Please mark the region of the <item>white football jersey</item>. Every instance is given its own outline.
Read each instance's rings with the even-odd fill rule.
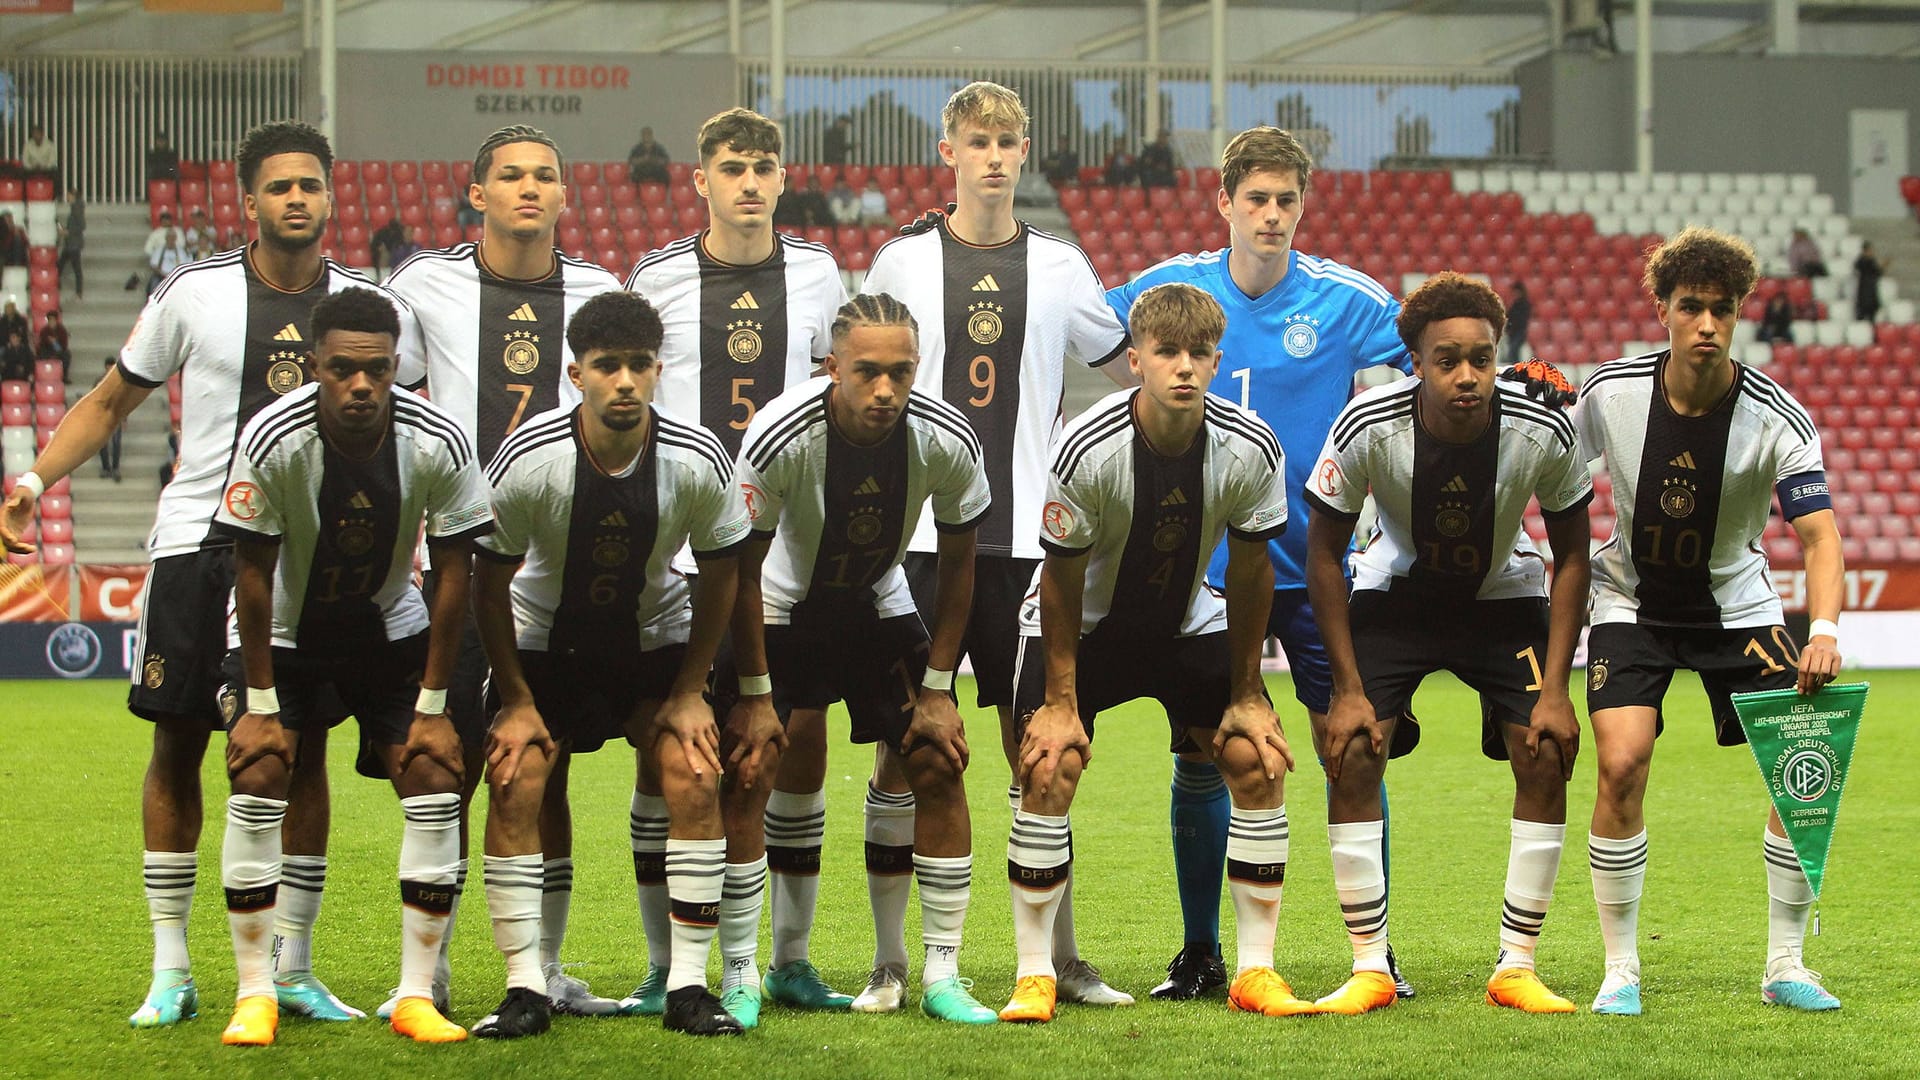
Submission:
[[[1516,383],[1496,381],[1492,421],[1483,436],[1468,444],[1446,443],[1431,435],[1416,416],[1421,380],[1409,379],[1370,390],[1352,400],[1335,421],[1304,491],[1313,510],[1348,520],[1357,520],[1369,491],[1378,509],[1374,529],[1363,550],[1353,558],[1354,590],[1385,590],[1403,578],[1439,597],[1498,599],[1548,596],[1544,561],[1522,526],[1529,501],[1537,496],[1545,516],[1552,518],[1574,513],[1592,501],[1592,476],[1578,448],[1572,421],[1560,411],[1530,400]]]
[[[737,454],[743,434],[757,411],[787,389],[806,381],[831,350],[831,325],[847,297],[838,266],[828,248],[780,233],[772,256],[757,264],[740,266],[721,262],[706,254],[696,233],[642,257],[629,278],[627,287],[650,301],[661,315],[666,335],[659,355],[664,364],[653,401],[666,413],[714,432],[730,455]]]
[[[388,279],[387,286],[412,304],[419,318],[426,348],[427,389],[436,405],[454,416],[471,438],[482,461],[490,461],[517,426],[544,411],[575,405],[580,399],[566,372],[573,357],[564,332],[578,308],[597,294],[621,288],[617,278],[601,267],[555,252],[553,273],[535,282],[499,278],[484,268],[478,244],[465,243],[446,249],[421,251],[401,264]]]
[[[151,559],[197,551],[213,537],[212,526],[238,433],[258,412],[307,381],[311,308],[321,298],[349,287],[381,289],[368,278],[326,259],[315,285],[299,292],[284,292],[261,279],[251,266],[248,247],[219,254],[176,270],[149,299],[119,356],[121,376],[132,385],[156,389],[177,373],[181,376],[181,427],[178,466],[173,480],[162,489],[155,524],[147,543]],[[424,355],[413,311],[396,300],[402,332],[396,347],[399,383],[417,382],[424,372]]]
[[[452,417],[419,396],[397,387],[392,390],[390,430],[371,459],[357,462],[328,446],[319,428],[317,384],[293,392],[255,417],[242,433],[216,517],[217,526],[232,535],[277,541],[272,638],[273,646],[334,653],[367,646],[371,641],[398,641],[429,629],[428,611],[412,577],[412,555],[423,521],[429,542],[477,538],[493,528],[486,479],[466,437]],[[239,646],[237,625],[229,621],[229,647]]]
[[[720,441],[704,429],[653,412],[646,443],[637,457],[609,475],[585,448],[578,408],[549,412],[526,423],[508,440],[489,468],[496,528],[476,545],[479,556],[519,565],[511,590],[518,645],[522,650],[579,653],[628,660],[637,653],[688,641],[691,623],[688,582],[669,565],[676,552],[690,541],[696,559],[734,555],[749,531],[744,501]]]
[[[761,569],[765,622],[784,625],[794,621],[795,608],[804,603],[810,610],[872,613],[884,619],[916,611],[901,565],[911,534],[929,498],[936,529],[961,532],[976,529],[991,500],[980,444],[958,410],[935,398],[912,392],[892,433],[875,447],[856,446],[838,433],[829,419],[830,378],[820,376],[787,391],[759,411],[746,433],[736,470],[755,534],[772,534],[772,544]]]
[[[1192,446],[1178,457],[1163,457],[1149,446],[1134,414],[1136,388],[1109,394],[1072,421],[1055,444],[1037,543],[1052,555],[1087,555],[1080,633],[1118,633],[1135,640],[1192,636],[1226,629],[1225,599],[1205,583],[1208,557],[1226,535],[1262,545],[1284,533],[1288,525],[1284,455],[1275,434],[1253,414],[1214,394],[1206,397],[1204,423]],[[1038,636],[1037,569],[1034,588],[1022,608],[1021,634]]]
[[[1780,623],[1783,611],[1760,542],[1776,491],[1787,519],[1831,507],[1819,436],[1807,412],[1783,388],[1759,371],[1738,363],[1728,398],[1706,416],[1681,417],[1670,406],[1660,380],[1670,354],[1663,352],[1603,364],[1583,388],[1573,417],[1587,458],[1605,457],[1615,501],[1615,533],[1594,555],[1592,623],[1620,622],[1695,628],[1764,626]]]
[[[1106,300],[1099,276],[1082,250],[1071,242],[1021,223],[1014,239],[992,247],[976,247],[954,237],[944,225],[892,240],[877,253],[862,289],[868,293],[889,293],[906,304],[919,324],[921,362],[916,387],[959,408],[984,445],[995,506],[978,532],[980,554],[1038,559],[1043,553],[1038,540],[1049,445],[1062,427],[1061,407],[1067,358],[1093,368],[1121,356],[1129,337]],[[913,536],[911,551],[934,552],[937,538],[924,522]]]

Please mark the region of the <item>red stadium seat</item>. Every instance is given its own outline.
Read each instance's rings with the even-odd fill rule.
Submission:
[[[237,179],[237,170],[234,162],[226,159],[210,161],[207,166],[208,179],[213,182],[226,181],[231,182]]]
[[[425,192],[423,186],[416,181],[398,181],[393,188],[396,200],[400,206],[425,205]]]
[[[925,186],[929,184],[932,176],[932,170],[926,165],[913,164],[904,166],[900,173],[900,183],[909,188],[916,188]]]
[[[342,184],[359,182],[360,174],[358,163],[351,161],[337,160],[333,162],[331,173],[333,184],[337,190]]]
[[[619,250],[609,247],[600,251],[595,261],[603,268],[617,277],[622,277],[630,267],[629,263]]]
[[[419,177],[423,183],[445,183],[449,181],[450,172],[447,162],[438,160],[421,161]]]
[[[637,190],[640,202],[644,205],[649,207],[666,205],[669,198],[669,192],[666,185],[655,182],[649,182],[638,185]]]
[[[369,184],[386,182],[389,177],[389,169],[386,161],[364,161],[360,163],[360,175],[363,181]]]
[[[786,186],[788,191],[797,191],[805,188],[807,179],[812,175],[812,167],[803,163],[789,163],[784,166],[786,174]]]
[[[59,382],[56,371],[56,377],[52,380],[39,380],[34,383],[34,400],[36,404],[65,404],[65,386]]]
[[[419,175],[419,169],[417,163],[410,161],[397,161],[390,164],[389,173],[392,182],[398,185],[417,182]]]
[[[869,167],[865,165],[853,164],[844,167],[842,175],[850,188],[857,192],[863,190],[870,175]]]
[[[845,265],[848,270],[862,272],[867,271],[871,267],[872,256],[869,251],[862,249],[850,252],[845,257]]]
[[[0,383],[0,404],[13,405],[29,405],[32,400],[32,384],[24,380],[8,380]]]
[[[0,405],[0,426],[11,427],[25,427],[33,425],[34,417],[33,407],[26,403],[8,402]]]
[[[463,238],[462,231],[458,225],[449,225],[435,226],[432,234],[434,247],[449,248],[461,242]],[[477,233],[482,228],[476,225],[469,233]],[[477,240],[479,236],[469,235],[465,239]]]
[[[43,520],[52,519],[71,519],[71,495],[55,494],[50,490],[37,503],[40,516]]]
[[[1118,189],[1117,196],[1118,205],[1131,213],[1145,209],[1147,204],[1146,193],[1141,187],[1129,186]]]
[[[643,226],[637,226],[629,228],[622,228],[620,233],[623,246],[629,256],[636,259],[650,248],[650,230]]]
[[[871,226],[867,228],[865,248],[870,251],[876,251],[893,237],[894,230],[886,226]]]
[[[858,225],[841,225],[836,228],[834,241],[832,245],[837,252],[844,253],[863,249],[865,242],[865,231]]]
[[[44,543],[39,550],[42,563],[49,566],[60,566],[73,565],[75,558],[74,546],[70,543]]]
[[[615,207],[614,220],[618,227],[624,230],[641,226],[645,219],[643,210],[636,204]]]
[[[470,185],[471,181],[472,165],[471,161],[465,160],[457,160],[450,163],[451,180],[456,187],[464,189]]]
[[[824,226],[807,227],[803,233],[805,239],[812,243],[831,247],[833,240],[833,228]]]
[[[436,201],[431,206],[428,212],[430,222],[437,228],[445,226],[455,226],[458,222],[458,212],[455,204],[450,201]]]
[[[613,219],[607,207],[603,205],[588,206],[582,216],[589,228],[596,229],[609,225]]]
[[[648,207],[644,214],[646,225],[655,230],[672,227],[673,214],[670,208],[661,204],[656,204]]]
[[[56,544],[71,545],[73,540],[73,523],[67,519],[48,519],[39,530],[40,539],[48,545]]]
[[[1084,189],[1076,187],[1068,187],[1059,190],[1058,195],[1060,205],[1062,210],[1069,214],[1087,204],[1087,197]]]
[[[640,198],[638,188],[634,185],[624,181],[607,186],[608,200],[615,208],[640,205]]]
[[[681,205],[675,212],[676,228],[682,233],[691,233],[706,227],[708,217],[707,210],[703,201]]]
[[[1107,186],[1097,186],[1088,189],[1088,205],[1097,211],[1104,211],[1115,206],[1118,201],[1117,193],[1114,188]]]
[[[609,225],[603,225],[592,228],[590,232],[590,243],[595,250],[602,251],[614,248],[618,242],[618,233]]]
[[[370,181],[365,186],[365,201],[370,208],[376,206],[392,205],[394,201],[392,186],[383,181]]]
[[[410,230],[428,225],[428,216],[426,208],[418,203],[401,206],[398,212],[400,220],[405,227]]]
[[[596,185],[589,186],[576,186],[569,189],[575,203],[582,206],[606,205],[608,198],[608,194],[606,188]]]
[[[693,164],[682,162],[671,162],[668,167],[669,177],[669,184],[676,189],[686,189],[691,185],[694,168]]]
[[[876,165],[871,167],[870,177],[878,182],[883,189],[901,184],[901,168],[895,165]]]

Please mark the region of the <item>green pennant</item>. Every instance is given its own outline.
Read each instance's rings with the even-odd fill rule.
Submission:
[[[1735,694],[1732,700],[1767,789],[1817,899],[1869,684],[1832,684],[1812,695],[1803,695],[1792,689]]]

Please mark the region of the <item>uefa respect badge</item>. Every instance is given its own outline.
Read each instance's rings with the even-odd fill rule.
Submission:
[[[1820,895],[1824,870],[1869,683],[1833,684],[1812,695],[1803,695],[1792,689],[1735,694],[1732,700],[1773,803],[1816,898]]]

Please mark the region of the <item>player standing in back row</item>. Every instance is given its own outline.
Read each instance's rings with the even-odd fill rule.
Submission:
[[[832,253],[822,246],[774,230],[773,217],[784,186],[781,131],[770,119],[740,107],[710,117],[698,134],[699,165],[692,177],[694,190],[708,205],[709,227],[642,258],[627,285],[655,305],[665,326],[657,404],[669,415],[706,427],[734,455],[756,411],[790,387],[806,381],[831,349],[831,323],[847,297]],[[824,829],[825,713],[800,709],[788,724],[789,751],[767,747],[778,767],[775,781],[746,787],[729,777],[723,791],[727,820],[727,885],[720,915],[724,997],[745,1017],[762,995],[756,948],[765,882],[771,870],[773,951],[764,992],[775,1001],[803,1008],[845,1009],[853,999],[828,987],[808,958]],[[639,1013],[660,1013],[668,957],[668,901],[663,862],[667,812],[656,782],[643,771],[637,779],[630,817],[636,876],[649,952],[649,973],[621,1007]]]
[[[1410,371],[1410,360],[1394,326],[1399,307],[1390,292],[1355,268],[1293,250],[1293,240],[1305,210],[1313,159],[1292,135],[1274,127],[1256,127],[1238,134],[1224,150],[1216,208],[1229,225],[1231,242],[1225,250],[1173,257],[1108,293],[1108,301],[1123,320],[1140,294],[1161,283],[1187,282],[1213,295],[1228,316],[1215,392],[1250,410],[1274,430],[1287,453],[1289,500],[1297,507],[1320,445],[1351,393],[1356,372],[1380,364]],[[1151,991],[1155,997],[1190,999],[1224,983],[1227,975],[1219,955],[1219,899],[1225,867],[1229,810],[1228,789],[1211,762],[1176,757],[1171,798],[1173,851],[1186,940],[1168,967],[1168,979]],[[1329,666],[1305,586],[1306,528],[1293,528],[1269,544],[1275,591],[1267,628],[1287,652],[1297,699],[1309,712],[1316,747],[1320,752],[1331,692]],[[1212,554],[1207,582],[1223,588],[1228,549],[1224,544]],[[1414,993],[1393,971],[1402,997]],[[1380,860],[1385,867],[1387,844],[1383,828]]]
[[[1060,430],[1065,360],[1099,368],[1121,386],[1132,383],[1123,365],[1112,364],[1128,343],[1125,328],[1105,302],[1097,272],[1078,246],[1015,219],[1014,196],[1030,146],[1027,111],[1012,89],[976,81],[955,92],[943,109],[942,161],[954,170],[956,202],[945,219],[925,221],[877,252],[864,288],[897,296],[914,312],[921,329],[919,386],[959,408],[979,435],[996,504],[980,528],[974,604],[963,648],[976,673],[977,704],[998,709],[1003,752],[1013,771],[1017,752],[1012,705],[1019,608],[1043,553],[1038,540],[1049,443]],[[870,891],[877,931],[875,970],[855,1009],[886,1012],[899,1006],[913,807],[900,778],[877,774],[866,805]],[[1053,938],[1060,999],[1091,1004],[1130,1005],[1133,998],[1108,986],[1076,952],[1069,878]],[[925,520],[912,539],[905,567],[921,610],[931,610],[935,532]],[[1009,805],[1019,808],[1018,782],[1009,786]]]
[[[143,789],[144,877],[154,940],[153,978],[144,1003],[129,1019],[134,1027],[165,1026],[196,1015],[198,994],[190,973],[186,929],[194,891],[203,802],[200,773],[209,733],[223,726],[216,702],[226,644],[227,600],[233,585],[233,543],[211,529],[238,432],[256,413],[306,382],[307,326],[313,306],[331,293],[372,282],[322,256],[319,243],[331,214],[331,149],[326,137],[302,122],[276,122],[247,132],[235,156],[247,214],[260,230],[256,243],[180,268],[150,299],[111,372],[74,407],[7,501],[0,536],[9,550],[26,550],[19,540],[41,489],[90,459],[135,408],[173,375],[181,378],[182,408],[178,469],[163,491],[148,550],[152,565],[141,601],[140,640],[128,710],[154,723],[152,754]],[[323,727],[313,733],[295,764],[283,837],[285,894],[275,913],[274,975],[280,1008],[289,1014],[342,1022],[365,1015],[336,999],[311,972],[311,938],[326,878],[329,813]],[[419,338],[412,314],[401,306],[398,350],[401,382],[417,382],[421,375]]]
[[[1840,670],[1837,636],[1844,581],[1842,550],[1823,467],[1820,438],[1804,408],[1766,375],[1729,355],[1739,311],[1758,277],[1752,247],[1735,237],[1690,226],[1650,255],[1644,281],[1671,336],[1668,350],[1604,364],[1582,389],[1574,420],[1588,458],[1605,456],[1615,495],[1616,533],[1595,555],[1587,702],[1596,742],[1599,785],[1589,840],[1591,874],[1606,953],[1606,975],[1592,1008],[1596,1013],[1634,1015],[1641,1013],[1637,919],[1648,849],[1643,802],[1664,696],[1677,669],[1700,673],[1721,746],[1746,742],[1730,694],[1792,687],[1809,694],[1830,682]],[[1801,1010],[1838,1010],[1840,1003],[1801,960],[1812,889],[1776,812],[1770,812],[1762,843],[1771,908],[1762,1000]],[[1811,630],[1803,651],[1782,624],[1782,607],[1759,543],[1774,496],[1804,549]]]
[[[575,404],[580,395],[565,374],[572,357],[564,331],[573,314],[592,297],[619,288],[617,278],[599,266],[566,256],[554,247],[554,232],[566,203],[565,160],[554,141],[539,129],[515,124],[490,133],[476,153],[468,199],[483,216],[481,241],[417,254],[400,266],[387,283],[419,312],[426,349],[427,387],[436,405],[455,416],[486,463],[523,422],[553,408]],[[563,744],[553,764],[541,816],[544,887],[542,901],[541,960],[553,1009],[577,1015],[608,1015],[618,1003],[592,994],[584,982],[561,971],[560,954],[569,912],[573,875],[571,818],[567,796],[569,753]],[[466,761],[460,868],[456,884],[455,916],[467,873],[467,806],[482,775],[482,747],[489,722],[481,696],[488,669],[475,622],[467,619],[449,710],[462,738]],[[445,1008],[450,994],[447,958],[454,924],[450,921],[435,981],[435,999]]]

